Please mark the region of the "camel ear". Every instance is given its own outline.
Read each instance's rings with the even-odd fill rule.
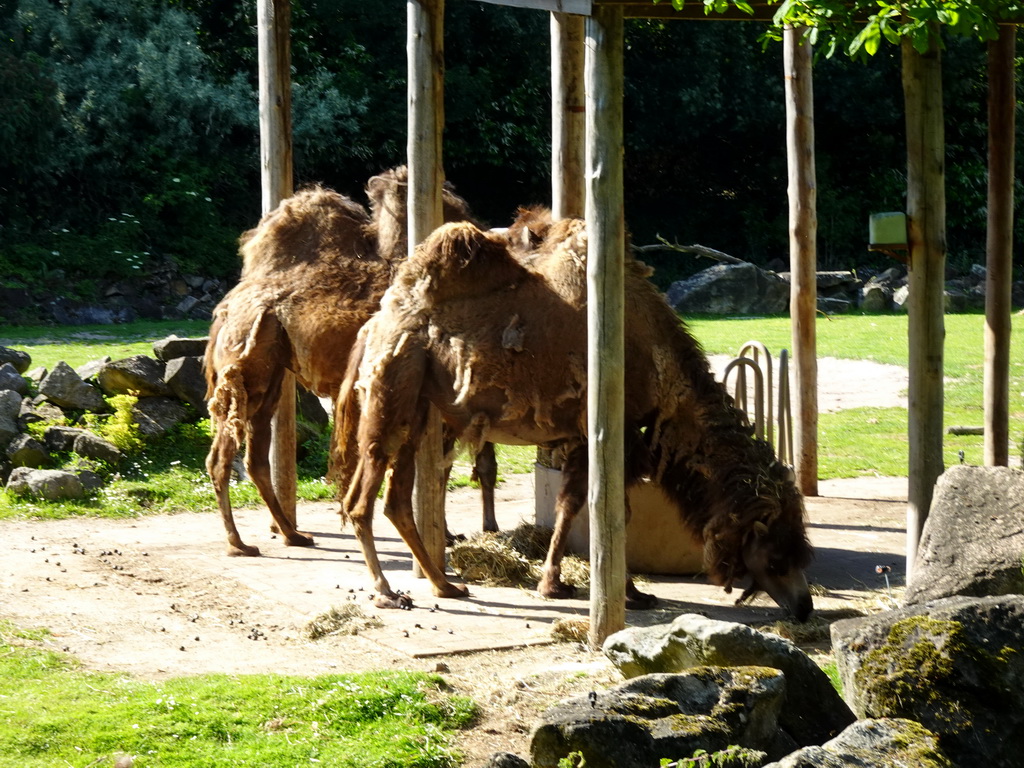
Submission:
[[[753,527],[755,534],[759,537],[764,537],[768,535],[769,529],[765,523],[761,521],[754,521]]]

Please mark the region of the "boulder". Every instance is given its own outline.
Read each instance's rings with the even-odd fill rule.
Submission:
[[[330,421],[330,417],[319,397],[297,384],[296,389],[297,402],[296,407],[296,414],[298,418],[314,426],[321,432],[327,429]]]
[[[206,401],[207,384],[203,367],[202,357],[196,356],[179,356],[169,360],[166,364],[164,380],[170,390],[177,398],[190,405],[204,418],[209,418],[209,413]]]
[[[138,425],[140,434],[150,437],[159,436],[164,434],[176,425],[188,419],[185,407],[178,400],[168,397],[145,397],[139,398],[132,410],[132,417]]]
[[[740,264],[720,264],[705,270],[684,281],[679,281],[671,285],[666,297],[670,305],[678,311],[697,314],[746,315],[777,314],[786,310],[789,301],[790,285],[775,273],[766,271],[752,264]]]
[[[17,422],[23,400],[22,396],[13,390],[0,390],[0,449],[5,446],[21,431]]]
[[[4,363],[0,365],[0,391],[8,390],[12,390],[23,396],[29,395],[29,387],[27,382],[11,363]]]
[[[919,724],[910,720],[894,718],[860,720],[845,729],[839,736],[820,746],[805,747],[776,762],[768,764],[764,768],[885,768],[955,768],[939,747],[937,737]]]
[[[171,395],[170,389],[164,382],[164,364],[145,355],[135,355],[130,357],[108,363],[101,368],[97,375],[97,381],[101,389],[108,395],[130,394],[139,397],[158,397]]]
[[[19,496],[30,496],[51,501],[66,499],[79,499],[84,497],[85,493],[81,480],[76,474],[63,470],[34,469],[27,467],[19,467],[12,470],[6,485],[6,490]]]
[[[171,336],[153,343],[154,356],[158,361],[168,362],[176,358],[187,357],[197,357],[201,358],[204,356],[208,340],[207,338],[180,338],[176,336]]]
[[[49,401],[62,408],[73,410],[81,410],[101,412],[107,410],[106,402],[98,389],[88,384],[66,363],[62,361],[57,363],[39,386],[39,390]]]
[[[891,311],[893,302],[893,289],[889,286],[872,278],[862,287],[860,295],[860,309],[865,312],[878,313]]]
[[[1024,576],[1021,559],[1024,554],[1024,472],[1006,467],[982,467],[955,465],[946,470],[935,485],[930,510],[924,526],[913,571],[904,596],[904,604],[922,603],[955,595],[981,596],[1011,594],[1024,594]]]
[[[0,364],[10,363],[16,370],[20,374],[25,373],[29,368],[31,364],[31,358],[28,353],[3,346],[0,346]]]
[[[27,434],[19,434],[10,440],[5,450],[6,456],[12,467],[30,467],[35,468],[40,467],[49,460],[49,453],[44,445]]]
[[[816,301],[818,310],[828,315],[835,314],[845,314],[850,312],[854,308],[854,303],[852,300],[836,297],[818,297]]]
[[[45,378],[48,373],[48,368],[41,366],[32,369],[24,373],[24,377],[38,386],[39,383]]]
[[[95,434],[84,430],[82,433],[76,436],[73,442],[73,451],[80,456],[104,462],[114,468],[120,461],[122,456],[120,451],[115,445]]]
[[[762,666],[777,669],[785,675],[790,695],[779,714],[780,727],[800,746],[822,743],[835,736],[857,718],[835,690],[827,676],[810,658],[789,641],[779,637],[762,633],[745,625],[711,619],[693,614],[682,614],[671,623],[646,627],[631,627],[610,636],[604,643],[604,652],[626,678],[654,672],[677,672],[697,666]]]
[[[588,768],[619,768],[623,766],[658,766],[662,758],[676,759],[692,755],[697,748],[713,752],[735,745],[779,758],[796,748],[778,729],[777,716],[785,695],[785,680],[779,671],[761,667],[716,668],[699,667],[682,674],[652,674],[634,678],[606,692],[580,696],[563,701],[543,714],[531,733],[531,764],[537,768],[555,768],[570,752],[580,752]]]
[[[941,748],[955,765],[983,765],[987,768],[1019,768],[1024,748],[1024,595],[978,598],[958,596],[870,616],[838,621],[831,626],[833,648],[848,704],[862,718],[905,718],[919,722],[938,737]]]
[[[522,758],[514,754],[507,752],[496,752],[490,756],[483,765],[483,768],[530,768],[530,764]]]
[[[95,382],[100,370],[113,359],[109,356],[104,357],[86,362],[81,366],[75,369],[76,373],[85,381],[90,382]]]
[[[46,445],[49,450],[56,453],[62,453],[74,450],[74,444],[77,437],[85,433],[85,429],[63,426],[55,426],[48,427],[45,431],[43,438]]]

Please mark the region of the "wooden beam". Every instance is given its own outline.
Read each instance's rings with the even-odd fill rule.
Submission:
[[[909,440],[907,538],[907,578],[911,574],[922,530],[929,511],[934,485],[944,469],[942,449],[943,445],[944,293],[946,251],[945,228],[945,154],[939,29],[932,25],[930,48],[923,54],[918,52],[908,38],[902,40],[903,83],[907,139],[909,275],[908,330],[909,360],[909,393],[908,434]]]
[[[592,0],[477,0],[490,4],[527,9],[543,10],[553,13],[562,13],[582,15],[587,16],[591,14]]]
[[[623,196],[623,17],[621,7],[598,8],[586,23],[586,63],[587,187],[586,216],[588,231],[588,449],[589,469],[588,492],[591,538],[590,644],[598,649],[609,635],[625,627],[624,363],[624,292],[625,226]]]
[[[786,101],[790,254],[791,266],[791,295],[790,306],[794,368],[794,385],[791,390],[795,404],[793,459],[799,491],[807,496],[818,495],[818,418],[816,336],[817,301],[817,260],[816,247],[817,229],[812,64],[812,45],[803,36],[804,30],[787,26],[784,32],[784,68]]]
[[[984,463],[989,466],[1009,466],[1009,383],[1014,202],[1015,117],[1016,99],[1015,66],[1016,26],[1003,26],[997,39],[988,43],[988,71],[989,85],[988,118],[989,122],[987,256],[985,293],[986,305],[984,383]]]
[[[584,17],[553,13],[551,17],[552,143],[551,173],[552,179],[552,212],[555,219],[584,216],[585,210],[586,187],[584,178],[585,162],[585,133],[586,129],[584,75],[585,60],[584,31]]]
[[[409,173],[408,200],[409,253],[443,222],[442,197],[443,176],[442,153],[444,65],[443,31],[444,19],[444,0],[407,0],[408,120],[407,152]],[[427,428],[416,455],[416,483],[414,497],[414,515],[419,533],[433,562],[443,569],[445,544],[443,451],[440,417],[435,408],[430,408]],[[417,565],[413,571],[421,579],[424,575]]]
[[[290,0],[257,0],[257,15],[262,208],[264,213],[276,208],[281,201],[293,194],[293,176],[290,69]],[[277,408],[272,424],[271,470],[274,489],[285,515],[294,525],[296,521],[296,442],[295,409],[296,393],[294,376],[289,370],[284,376]]]

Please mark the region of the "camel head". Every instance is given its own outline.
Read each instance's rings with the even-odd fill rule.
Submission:
[[[734,582],[745,582],[746,586],[737,603],[743,603],[763,591],[798,621],[805,621],[814,608],[804,570],[814,556],[806,532],[804,502],[792,479],[792,471],[773,459],[753,474],[735,468],[731,473],[726,495],[711,506],[717,509],[705,527],[705,562],[711,580],[730,591]]]

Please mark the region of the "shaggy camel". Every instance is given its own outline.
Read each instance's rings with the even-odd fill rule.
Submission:
[[[532,260],[512,253],[507,238],[482,231],[470,224],[451,224],[438,229],[398,271],[377,315],[365,326],[350,359],[336,414],[343,421],[358,412],[358,457],[342,511],[351,518],[383,608],[403,602],[389,586],[376,557],[372,533],[373,504],[386,469],[391,473],[384,510],[398,529],[439,596],[458,597],[469,594],[464,586],[453,584],[427,556],[412,520],[410,498],[413,460],[428,402],[436,406],[453,432],[466,442],[492,441],[564,448],[567,457],[556,507],[557,520],[538,590],[543,597],[566,598],[574,592],[561,581],[560,566],[569,526],[586,499],[586,398],[585,227],[579,219],[552,223],[534,239],[542,242]],[[626,488],[646,477],[659,484],[687,524],[704,542],[705,567],[710,579],[730,592],[734,583],[750,579],[741,601],[762,590],[801,621],[811,613],[812,601],[803,571],[813,555],[806,535],[803,503],[790,474],[765,442],[756,440],[746,418],[713,376],[702,350],[649,280],[647,266],[630,258],[626,264]],[[650,599],[627,584],[627,599],[638,608]]]
[[[214,435],[207,464],[228,538],[230,555],[257,556],[259,548],[244,544],[234,523],[228,491],[232,462],[245,439],[247,468],[287,545],[312,546],[313,538],[298,531],[285,516],[272,485],[270,470],[271,421],[278,401],[284,372],[291,369],[300,384],[321,397],[337,397],[349,353],[360,327],[375,313],[396,264],[406,256],[406,169],[401,167],[372,178],[366,187],[373,213],[372,220],[363,207],[338,193],[317,186],[300,192],[280,204],[241,238],[242,278],[215,309],[205,359],[209,404]],[[496,469],[492,450],[482,450],[475,471],[484,490],[484,526],[496,530],[493,509],[493,492]],[[443,203],[447,220],[471,220],[466,202],[446,186]]]

